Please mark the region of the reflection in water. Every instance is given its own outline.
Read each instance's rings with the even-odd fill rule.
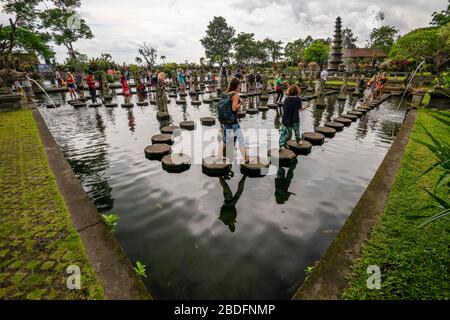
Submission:
[[[281,113],[279,109],[277,108],[276,110],[276,114],[274,118],[274,128],[278,130],[281,128]]]
[[[275,196],[277,204],[283,204],[288,201],[291,195],[295,195],[295,193],[289,192],[290,185],[294,176],[294,172],[298,163],[297,158],[290,166],[288,170],[287,175],[285,168],[280,167],[277,172],[277,176],[275,179]]]
[[[223,189],[224,203],[220,210],[220,215],[219,219],[226,225],[228,226],[231,232],[235,232],[235,226],[237,215],[236,205],[240,198],[244,190],[245,182],[247,176],[243,175],[238,185],[238,188],[234,196],[231,190],[224,177],[219,178],[220,183]]]
[[[127,114],[128,122],[128,124],[130,131],[135,132],[135,118],[132,110],[129,110]]]

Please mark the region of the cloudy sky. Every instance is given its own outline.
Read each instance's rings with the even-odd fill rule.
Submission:
[[[325,38],[333,36],[334,20],[338,15],[342,17],[344,27],[349,26],[359,38],[359,46],[364,45],[372,28],[378,25],[374,18],[377,11],[385,12],[385,23],[397,27],[403,34],[414,28],[428,26],[433,12],[443,10],[447,4],[447,0],[379,0],[375,1],[363,0],[226,0],[156,0],[109,0],[105,1],[91,0],[82,0],[80,13],[90,26],[95,36],[93,40],[83,40],[76,43],[76,49],[91,56],[98,56],[103,52],[111,53],[116,62],[134,62],[139,44],[145,41],[157,47],[159,55],[165,55],[168,62],[198,61],[200,57],[204,55],[204,51],[199,41],[204,35],[208,22],[215,16],[222,16],[239,32],[253,32],[257,40],[267,37],[285,42],[310,35],[316,38]],[[58,61],[64,61],[67,52],[61,47],[55,47]],[[7,22],[7,15],[0,13],[0,23]]]

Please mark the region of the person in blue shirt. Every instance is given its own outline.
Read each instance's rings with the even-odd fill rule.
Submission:
[[[292,137],[292,131],[294,131],[297,144],[302,144],[300,132],[300,116],[299,114],[302,109],[302,102],[300,96],[300,88],[296,85],[291,85],[287,91],[287,97],[284,102],[283,106],[282,125],[279,142],[280,148],[285,148],[288,141],[290,141]]]
[[[177,74],[178,81],[180,89],[180,90],[184,91],[185,89],[186,84],[184,75],[181,69],[179,67]]]

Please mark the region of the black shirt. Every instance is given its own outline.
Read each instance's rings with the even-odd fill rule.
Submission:
[[[284,102],[283,109],[282,124],[286,126],[292,126],[293,124],[300,123],[300,119],[299,112],[302,107],[302,102],[300,97],[298,96],[290,96],[286,98]]]

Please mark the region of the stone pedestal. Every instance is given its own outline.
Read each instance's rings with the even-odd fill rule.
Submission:
[[[4,94],[0,93],[0,111],[7,111],[16,109],[20,109],[22,107],[21,103],[22,95],[17,93],[8,94]]]

